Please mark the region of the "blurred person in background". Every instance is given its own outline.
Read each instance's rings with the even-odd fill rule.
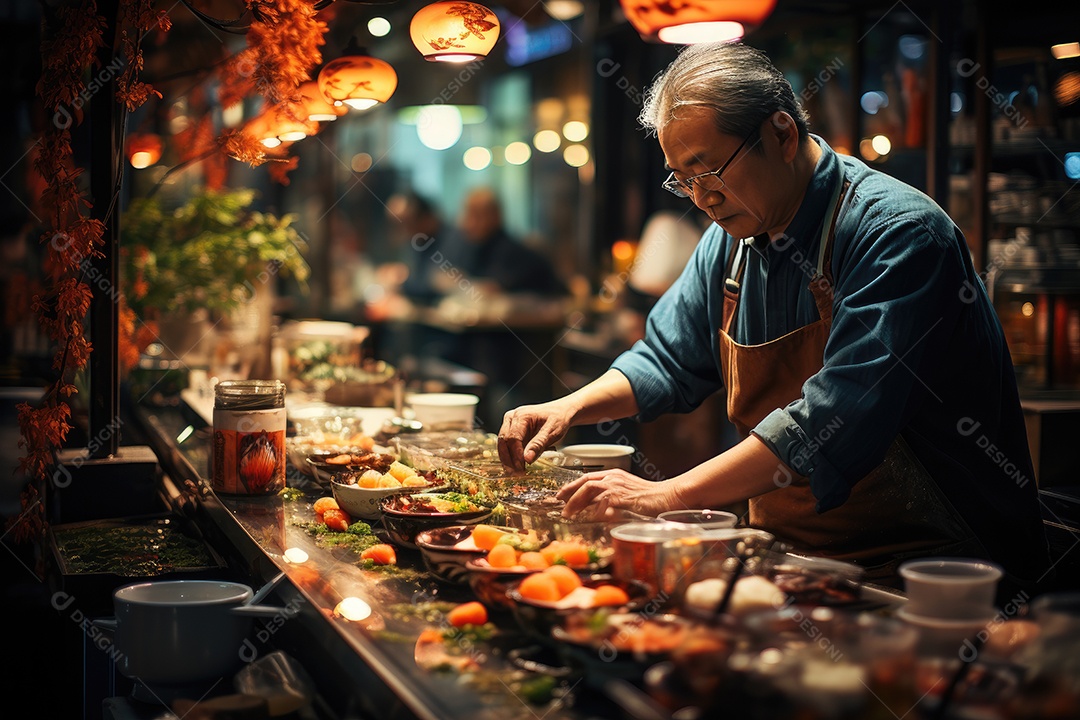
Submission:
[[[488,290],[504,293],[527,293],[545,296],[562,296],[567,294],[567,288],[556,272],[552,263],[545,255],[512,237],[505,228],[501,203],[491,188],[481,187],[472,190],[466,196],[462,205],[456,230],[449,235],[443,249],[447,262],[469,281],[481,284]],[[455,273],[447,272],[443,281],[448,290],[462,281]]]

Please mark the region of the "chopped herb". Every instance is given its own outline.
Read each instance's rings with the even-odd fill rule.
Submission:
[[[279,496],[286,502],[294,502],[303,499],[305,495],[304,491],[300,490],[299,488],[289,487],[285,487],[279,492]]]
[[[152,576],[180,569],[212,567],[216,565],[204,543],[186,535],[179,529],[159,523],[148,525],[129,525],[113,527],[91,526],[53,530],[56,543],[68,569],[75,573],[111,573],[123,576]]]
[[[373,533],[369,524],[358,520],[349,526],[346,532],[355,535],[372,535]]]
[[[476,625],[468,624],[461,628],[449,627],[443,630],[443,638],[448,641],[452,641],[456,642],[467,641],[475,643],[490,640],[497,632],[495,625],[489,622],[482,625]]]
[[[446,613],[456,607],[457,603],[438,601],[410,603],[400,603],[391,605],[388,609],[389,613],[394,617],[401,620],[416,619],[420,620],[427,624],[435,624],[444,621]]]

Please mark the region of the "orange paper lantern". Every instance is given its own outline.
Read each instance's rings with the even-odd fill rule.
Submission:
[[[691,44],[707,42],[725,42],[737,40],[747,32],[759,26],[774,10],[777,0],[699,0],[693,3],[678,3],[661,0],[620,0],[624,13],[631,24],[645,41],[675,44]]]
[[[488,8],[477,2],[435,2],[423,8],[415,14],[410,24],[410,36],[414,44],[427,61],[456,62],[470,62],[487,56],[497,41],[500,33],[500,26],[497,16]]]
[[[335,105],[329,102],[319,89],[317,81],[308,81],[299,86],[302,108],[301,113],[302,119],[312,122],[326,122],[333,121],[347,113],[349,108],[345,104]]]
[[[318,87],[325,99],[334,106],[344,105],[359,110],[364,110],[389,100],[395,91],[398,83],[397,75],[392,66],[384,61],[370,56],[358,48],[350,45],[347,54],[332,61],[323,67],[318,76]]]
[[[163,144],[160,136],[152,133],[136,133],[129,136],[127,140],[127,156],[132,166],[137,169],[147,168],[160,160],[163,149]]]
[[[244,132],[259,141],[267,148],[275,148],[283,144],[297,141],[314,134],[318,131],[318,124],[314,122],[301,120],[292,113],[289,108],[279,105],[267,108],[244,127]]]

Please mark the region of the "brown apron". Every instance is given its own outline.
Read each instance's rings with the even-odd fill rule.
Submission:
[[[778,489],[749,500],[749,525],[767,530],[793,545],[796,551],[856,562],[867,568],[867,580],[901,587],[896,572],[899,562],[912,557],[935,555],[986,557],[985,549],[939,489],[900,435],[895,438],[880,466],[854,484],[847,502],[820,514],[815,509],[816,501],[806,477],[794,475],[785,466],[777,475]],[[841,194],[849,184],[838,182],[824,221],[816,275],[809,283],[821,319],[772,341],[757,345],[739,345],[731,337],[748,241],[737,241],[727,263],[722,326],[719,333],[721,367],[727,395],[728,416],[743,437],[773,410],[784,407],[801,397],[803,382],[823,368],[824,351],[831,327],[833,295],[831,271],[831,257]],[[822,437],[819,444],[827,447],[829,439]]]

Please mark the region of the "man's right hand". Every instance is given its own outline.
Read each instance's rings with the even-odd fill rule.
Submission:
[[[506,413],[498,435],[498,450],[500,459],[503,465],[516,472],[523,472],[526,464],[534,462],[545,450],[551,448],[564,437],[572,424],[574,412],[563,402],[558,400],[542,404],[521,406]]]

